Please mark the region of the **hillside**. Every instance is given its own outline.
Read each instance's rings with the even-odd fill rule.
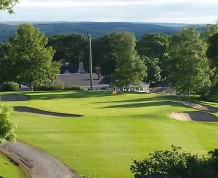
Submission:
[[[181,26],[184,26],[184,24],[178,25],[180,24],[174,25],[165,24],[145,23],[131,23],[113,22],[109,22],[105,23],[101,22],[53,22],[55,23],[47,22],[42,23],[38,22],[34,22],[32,23],[47,35],[49,36],[54,35],[61,34],[80,33],[85,34],[89,33],[93,35],[94,37],[98,37],[101,36],[106,33],[118,31],[129,31],[134,33],[137,39],[141,39],[140,38],[143,34],[150,33],[158,33],[171,34],[179,31]],[[0,22],[0,41],[6,41],[12,36],[15,34],[17,26],[20,23],[4,22],[4,24]]]

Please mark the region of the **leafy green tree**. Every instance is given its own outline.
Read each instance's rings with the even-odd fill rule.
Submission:
[[[150,58],[157,58],[161,61],[166,50],[169,44],[169,38],[167,35],[163,34],[145,34],[137,43],[136,49],[137,49],[139,55],[142,56],[146,56]]]
[[[210,65],[210,69],[215,72],[214,73],[211,77],[212,84],[210,88],[208,88],[202,92],[202,95],[204,99],[212,101],[218,101],[218,33],[216,33],[214,34],[208,38],[208,43],[207,56],[209,60]]]
[[[6,10],[10,13],[13,13],[13,8],[16,4],[18,1],[19,0],[1,0],[0,3],[0,10]]]
[[[10,81],[14,81],[15,77],[17,74],[14,69],[15,68],[14,61],[12,61],[10,55],[9,50],[10,52],[10,46],[12,46],[8,43],[0,43],[0,83],[8,82]]]
[[[56,61],[63,60],[71,65],[77,65],[80,63],[78,62],[83,62],[88,59],[86,57],[86,53],[88,50],[88,38],[85,36],[81,34],[71,34],[69,35],[59,35],[53,36],[49,38],[48,46],[52,46],[53,48],[56,52],[54,55],[54,60]]]
[[[29,24],[23,24],[18,27],[15,37],[11,41],[11,51],[10,51],[13,61],[15,61],[17,71],[18,71],[17,81],[22,82],[28,82],[32,88],[33,85],[39,85],[45,83],[49,81],[52,82],[56,78],[56,74],[59,73],[59,68],[60,66],[58,62],[51,62],[54,54],[54,50],[50,47],[46,47],[48,40],[45,35],[33,26]]]
[[[105,34],[105,35],[99,38],[93,40],[93,62],[94,66],[97,66],[101,68],[101,73],[104,75],[110,75],[114,73],[116,66],[116,58],[117,58],[116,54],[118,49],[117,49],[119,44],[116,38],[116,37],[115,33],[108,33],[110,34]]]
[[[211,68],[212,67],[216,67],[214,68],[218,69],[218,33],[216,33],[212,35],[208,40],[208,46],[209,44],[207,51],[207,56],[210,61]],[[217,72],[218,74],[218,71]]]
[[[136,40],[133,34],[129,32],[116,32],[118,33],[113,33],[111,34],[116,41],[115,47],[116,51],[114,54],[116,62],[116,67],[113,78],[114,81],[119,81],[116,83],[120,86],[127,87],[127,89],[130,84],[139,84],[140,81],[142,81],[146,74],[146,67],[141,59],[137,54],[135,50]]]
[[[207,46],[205,42],[200,38],[200,34],[193,28],[184,28],[180,33],[173,35],[168,51],[168,56],[166,68],[167,70],[168,79],[171,85],[176,89],[177,93],[181,93],[185,94],[189,96],[191,93],[196,92],[205,87],[210,85],[210,80],[211,72],[209,68],[209,64],[206,55],[206,48]]]
[[[157,74],[160,75],[162,76],[158,79],[159,82],[162,78],[163,81],[166,77],[165,68],[164,69],[165,64],[165,60],[164,55],[166,52],[167,48],[169,45],[170,37],[164,34],[145,34],[137,43],[136,48],[140,56],[147,56],[151,61],[152,59],[156,60],[152,62],[150,61],[150,65],[151,63],[155,64],[157,71],[158,65],[161,70],[161,74]],[[156,64],[157,60],[159,61],[158,64]],[[145,65],[147,65],[146,63]],[[149,77],[149,74],[148,75]]]
[[[158,58],[151,58],[151,59],[145,56],[142,57],[142,58],[145,64],[146,67],[147,65],[147,75],[144,80],[150,84],[154,84],[159,81],[160,81],[161,75],[160,76],[161,70],[161,68],[159,66],[159,62]]]
[[[9,115],[11,110],[11,107],[1,104],[0,105],[0,143],[2,143],[8,140],[8,141],[13,140],[15,140],[16,136],[14,131],[16,127],[9,119]]]
[[[215,34],[216,33],[218,33],[218,22],[217,20],[216,24],[208,24],[204,26],[202,31],[201,34],[202,38],[205,39],[206,42],[208,39],[209,38]]]

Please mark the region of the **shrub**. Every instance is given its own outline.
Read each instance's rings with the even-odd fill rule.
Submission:
[[[50,84],[46,84],[39,86],[35,87],[34,90],[39,91],[44,91],[59,90],[63,90],[64,86],[63,84],[59,82],[57,82]]]
[[[8,140],[15,140],[16,136],[14,132],[16,126],[9,120],[9,114],[11,110],[11,107],[1,104],[0,105],[0,143],[2,143]]]
[[[1,84],[0,89],[0,91],[18,91],[19,89],[19,84],[12,82],[7,82],[9,83],[5,83]]]
[[[176,147],[172,145],[172,151],[155,150],[153,153],[149,154],[148,158],[141,161],[139,161],[133,160],[133,163],[130,168],[131,172],[135,174],[135,177],[139,177],[160,176],[164,176],[168,178],[173,178],[177,177],[186,178],[217,178],[218,176],[218,151],[210,152],[210,153],[207,158],[204,156],[200,158],[196,155],[191,154],[191,153],[182,152],[178,151],[182,148]]]
[[[64,88],[64,90],[73,90],[84,91],[84,88],[80,86],[76,85],[65,85]]]

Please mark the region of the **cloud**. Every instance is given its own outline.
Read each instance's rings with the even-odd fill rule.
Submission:
[[[105,21],[141,22],[166,22],[199,23],[214,23],[218,17],[218,13],[217,9],[218,5],[218,0],[149,0],[20,0],[20,2],[15,9],[15,15],[9,15],[4,12],[1,16],[1,20],[5,20],[32,21]]]

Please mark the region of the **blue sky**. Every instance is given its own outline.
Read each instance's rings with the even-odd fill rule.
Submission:
[[[163,22],[186,23],[215,23],[218,19],[218,0],[20,0],[20,3],[14,8],[15,12],[15,15],[10,15],[5,12],[0,12],[0,21],[89,21],[106,22],[110,21],[121,22]]]

